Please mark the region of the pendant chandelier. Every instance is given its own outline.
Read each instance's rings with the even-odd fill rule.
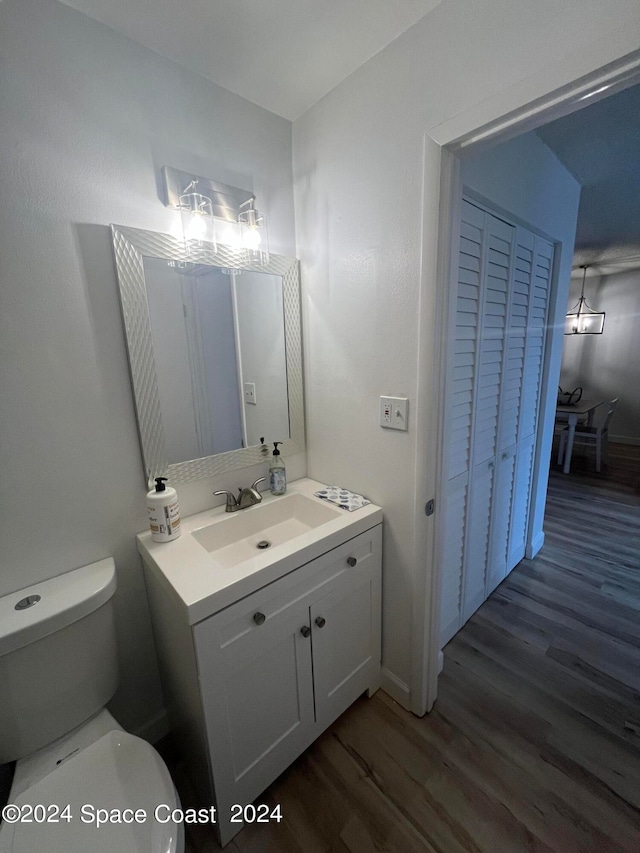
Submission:
[[[565,321],[565,335],[589,334],[602,334],[604,326],[605,312],[596,312],[587,305],[584,293],[587,265],[580,266],[584,270],[583,275],[581,295],[579,300],[567,314]]]

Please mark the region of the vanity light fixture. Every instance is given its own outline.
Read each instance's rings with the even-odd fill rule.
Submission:
[[[180,210],[182,222],[186,254],[198,260],[206,261],[209,254],[218,252],[218,246],[226,247],[225,257],[240,266],[266,266],[269,262],[269,250],[266,218],[264,214],[255,209],[255,196],[251,192],[223,184],[207,178],[186,173],[164,165],[163,170],[167,206]]]
[[[587,269],[587,265],[580,266],[584,271],[583,275],[581,295],[579,300],[567,314],[565,320],[565,335],[588,334],[602,334],[604,326],[605,312],[596,312],[591,309],[586,302],[584,295],[585,282]]]

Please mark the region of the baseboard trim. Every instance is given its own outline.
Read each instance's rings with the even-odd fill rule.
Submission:
[[[134,734],[152,744],[155,744],[169,733],[170,728],[166,709],[162,709],[135,730]]]
[[[617,443],[631,445],[636,446],[640,446],[640,438],[637,437],[627,436],[610,435],[608,440],[612,443]]]
[[[536,555],[542,548],[544,544],[544,533],[542,530],[532,541],[531,543],[527,543],[525,551],[525,557],[528,559],[533,559]]]
[[[380,674],[381,678],[380,686],[391,698],[398,702],[401,706],[407,710],[411,711],[410,702],[410,689],[408,685],[388,670],[383,667]]]

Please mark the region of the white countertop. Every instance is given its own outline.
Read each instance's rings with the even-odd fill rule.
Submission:
[[[355,511],[338,510],[336,518],[292,540],[262,552],[232,568],[223,568],[216,561],[214,555],[201,546],[191,533],[207,525],[223,523],[237,514],[226,513],[223,505],[182,519],[182,534],[178,539],[164,543],[153,542],[149,531],[137,535],[137,547],[147,566],[165,590],[184,610],[189,624],[194,624],[380,523],[383,517],[381,508],[372,503]],[[304,478],[288,484],[287,495],[280,497],[264,492],[262,503],[238,512],[249,513],[270,502],[281,500],[288,495],[299,494],[328,506],[336,506],[314,496],[314,492],[325,487],[322,483]]]

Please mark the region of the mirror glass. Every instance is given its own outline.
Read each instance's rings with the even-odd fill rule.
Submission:
[[[256,272],[231,273],[207,264],[186,265],[157,258],[144,258],[143,262],[161,414],[168,462],[172,464],[259,444],[262,437],[267,443],[290,438],[287,384],[282,276]]]
[[[113,240],[137,415],[147,479],[166,474],[174,483],[196,479],[262,461],[269,453],[259,442],[283,441],[283,454],[297,452],[304,448],[298,263],[295,259],[272,255],[268,267],[243,267],[222,247],[203,258],[186,258],[181,243],[169,235],[112,225]]]

